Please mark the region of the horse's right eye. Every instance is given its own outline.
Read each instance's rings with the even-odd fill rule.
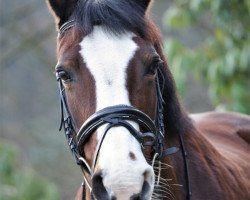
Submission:
[[[69,73],[63,70],[59,70],[61,71],[57,71],[56,74],[57,79],[61,79],[63,82],[68,83],[66,82],[71,82],[72,81],[71,77]]]

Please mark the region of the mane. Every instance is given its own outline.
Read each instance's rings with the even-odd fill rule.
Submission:
[[[95,25],[102,25],[106,30],[115,34],[120,34],[125,32],[130,31],[144,38],[146,35],[145,14],[145,10],[140,4],[133,0],[104,0],[106,1],[100,0],[86,0],[82,1],[78,1],[78,3],[72,17],[80,28],[87,34],[91,33]]]

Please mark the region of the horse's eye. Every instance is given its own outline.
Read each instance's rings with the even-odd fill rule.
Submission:
[[[147,73],[147,75],[155,75],[158,67],[158,64],[153,64],[149,66]]]
[[[57,71],[56,74],[57,78],[62,80],[62,81],[66,83],[72,81],[71,77],[69,73],[63,70],[59,70],[61,71]]]
[[[159,67],[163,62],[160,58],[155,58],[157,59],[154,59],[152,63],[148,66],[147,71],[147,75],[155,75],[157,71],[157,70]]]

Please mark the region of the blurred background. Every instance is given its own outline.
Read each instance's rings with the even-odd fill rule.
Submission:
[[[53,18],[48,11],[45,1],[29,0],[16,1],[0,0],[0,141],[0,200],[30,200],[39,199],[43,200],[72,199],[81,183],[81,170],[76,166],[66,143],[63,133],[58,132],[60,117],[57,84],[53,73],[56,62],[55,50],[57,33],[56,33]],[[180,98],[189,112],[201,112],[215,109],[237,111],[250,114],[250,25],[250,0],[189,0],[156,0],[152,10],[152,16],[161,28],[165,47],[165,53],[175,77]]]

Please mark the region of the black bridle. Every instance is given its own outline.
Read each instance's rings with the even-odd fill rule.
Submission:
[[[151,146],[154,154],[158,157],[159,161],[163,157],[176,153],[179,149],[175,147],[164,149],[164,138],[165,134],[164,117],[163,113],[164,111],[164,101],[162,96],[164,88],[163,89],[164,84],[160,84],[160,80],[164,80],[163,74],[160,68],[158,68],[156,76],[156,94],[157,98],[155,119],[154,121],[144,113],[133,106],[123,105],[118,105],[104,108],[90,116],[81,127],[78,132],[75,131],[68,105],[64,86],[62,80],[57,72],[56,76],[59,88],[61,105],[61,119],[60,130],[64,129],[65,135],[72,154],[77,164],[81,167],[86,184],[91,188],[90,184],[89,184],[85,175],[85,172],[92,176],[95,169],[95,167],[102,144],[108,132],[112,127],[121,126],[127,129],[137,140],[143,149],[147,146]],[[84,156],[83,147],[94,132],[101,126],[106,124],[107,125],[103,134],[97,145],[96,152],[95,152],[92,165],[90,167]],[[191,192],[188,173],[188,167],[186,158],[187,154],[184,147],[181,135],[180,135],[180,146],[183,157],[186,177],[186,183],[188,192],[187,199],[191,199]],[[75,25],[74,21],[70,21],[63,24],[59,31],[60,35]],[[136,129],[131,125],[131,121],[139,125],[143,132]],[[83,200],[85,195],[83,192]]]
[[[142,149],[146,146],[152,146],[153,152],[158,154],[160,158],[173,153],[178,150],[176,148],[164,149],[163,146],[164,139],[163,104],[162,93],[158,78],[159,71],[156,78],[156,85],[157,97],[158,97],[156,113],[157,113],[155,121],[153,121],[147,115],[136,108],[132,106],[124,105],[118,105],[105,108],[95,113],[86,120],[77,133],[74,128],[71,115],[68,106],[66,98],[65,89],[61,80],[57,72],[56,75],[59,87],[61,103],[61,121],[60,130],[64,127],[65,134],[69,145],[73,155],[77,164],[83,167],[84,170],[91,174],[92,169],[94,169],[97,157],[102,143],[109,129],[115,126],[122,126],[128,130],[137,140],[141,144]],[[90,168],[84,158],[83,146],[85,145],[89,138],[98,128],[104,124],[108,125],[101,139],[100,139],[92,167]],[[129,121],[132,121],[139,125],[144,131],[143,133],[133,127]],[[74,136],[76,133],[76,141]]]

